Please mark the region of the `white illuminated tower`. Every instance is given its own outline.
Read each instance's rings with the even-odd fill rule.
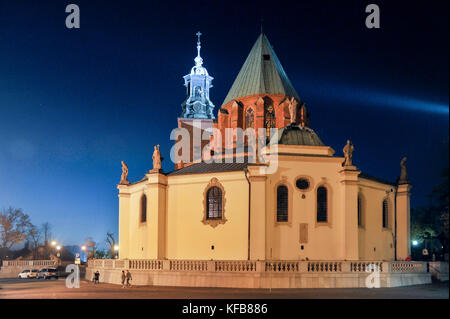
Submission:
[[[197,56],[194,60],[196,65],[191,70],[190,74],[184,76],[185,84],[187,91],[187,97],[182,104],[183,111],[181,117],[181,118],[200,119],[214,119],[213,110],[214,106],[210,99],[209,91],[212,86],[211,82],[214,79],[208,73],[205,67],[203,67],[203,60],[200,55],[201,44],[200,39],[201,33],[197,32],[198,39],[197,46]]]

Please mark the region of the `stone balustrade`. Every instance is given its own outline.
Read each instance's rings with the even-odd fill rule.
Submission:
[[[427,272],[427,263],[425,262],[416,262],[396,261],[392,261],[394,262],[389,262],[389,272],[398,273],[418,273]]]
[[[374,261],[354,261],[350,262],[350,272],[372,272],[377,271],[382,272],[387,269],[386,265],[386,262]]]
[[[208,262],[206,261],[194,260],[170,260],[169,263],[169,270],[174,271],[207,271],[208,269]]]
[[[335,288],[365,287],[367,277],[371,272],[378,271],[381,287],[395,287],[431,283],[431,275],[428,271],[426,263],[420,262],[392,261],[315,261],[229,260],[104,260],[89,260],[85,278],[92,278],[94,272],[100,270],[100,282],[106,282],[120,284],[122,270],[130,270],[133,275],[133,284],[140,285],[172,286],[215,287],[244,288]]]
[[[342,272],[343,270],[343,266],[342,266],[344,262],[338,261],[322,261],[316,262],[312,261],[307,263],[307,271],[310,272]]]
[[[57,261],[53,260],[4,260],[2,266],[3,267],[20,267],[37,266],[42,267],[47,266],[51,267],[57,265]]]
[[[426,262],[388,261],[250,261],[246,260],[242,261],[204,260],[115,260],[102,259],[98,260],[88,260],[88,268],[144,270],[162,271],[213,272],[266,273],[364,273],[378,271],[381,273],[426,273],[427,269]]]
[[[257,268],[256,261],[212,261],[214,265],[214,271],[219,272],[256,272]]]
[[[4,260],[1,267],[0,272],[0,277],[15,277],[22,271],[26,269],[36,269],[40,270],[47,267],[58,267],[58,262],[54,260]]]

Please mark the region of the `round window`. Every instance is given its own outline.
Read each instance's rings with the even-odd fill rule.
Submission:
[[[296,182],[296,184],[297,188],[301,190],[305,190],[309,188],[310,184],[308,180],[308,179],[303,178],[299,178]]]

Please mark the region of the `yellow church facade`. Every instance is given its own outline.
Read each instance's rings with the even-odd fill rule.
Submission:
[[[261,174],[259,164],[211,164],[197,163],[167,175],[158,172],[147,174],[145,180],[129,185],[119,185],[119,229],[120,259],[244,260],[394,260],[396,243],[398,260],[405,260],[409,255],[409,185],[396,186],[365,175],[361,176],[356,167],[342,167],[343,157],[332,156],[333,151],[330,147],[280,146],[279,151],[287,155],[279,155],[277,172],[269,175]],[[208,191],[215,187],[221,188],[222,204],[221,217],[208,220],[207,211]],[[287,206],[287,215],[280,216],[279,205]],[[304,190],[296,186],[299,179],[308,183]],[[321,204],[326,206],[326,216],[319,218]],[[280,196],[280,189],[287,189],[287,196]],[[325,200],[320,194],[325,188]],[[395,226],[397,230],[397,244],[395,241]]]
[[[175,171],[165,173],[161,170],[160,159],[141,181],[130,183],[125,179],[119,185],[119,255],[121,260],[246,260],[342,261],[375,260],[381,261],[404,260],[410,256],[410,186],[405,175],[396,182],[388,182],[365,174],[352,164],[353,145],[349,142],[341,156],[323,142],[309,126],[309,113],[293,87],[265,35],[261,34],[250,53],[215,119],[212,111],[214,107],[209,96],[212,78],[203,66],[203,60],[200,56],[200,41],[195,65],[190,74],[184,77],[188,95],[182,105],[183,111],[179,124],[195,120],[201,121],[202,128],[209,126],[219,131],[228,128],[261,128],[278,130],[276,145],[266,145],[263,151],[270,160],[266,163],[248,161],[228,163],[207,163],[201,159],[192,163],[177,162]],[[276,161],[276,170],[269,173],[265,169],[270,161]],[[402,174],[407,175],[403,164]]]

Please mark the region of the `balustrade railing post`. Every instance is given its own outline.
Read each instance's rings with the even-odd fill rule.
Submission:
[[[265,271],[265,265],[266,261],[256,261],[256,272],[259,273],[264,273]]]
[[[170,260],[162,260],[162,270],[170,271]]]
[[[210,272],[215,272],[216,270],[216,261],[212,260],[208,260],[207,263],[207,271]]]
[[[343,273],[347,273],[351,272],[351,267],[352,261],[343,261],[342,264],[342,271]],[[339,272],[339,269],[338,270]]]
[[[308,273],[308,262],[306,261],[299,261],[299,272],[302,273]]]

